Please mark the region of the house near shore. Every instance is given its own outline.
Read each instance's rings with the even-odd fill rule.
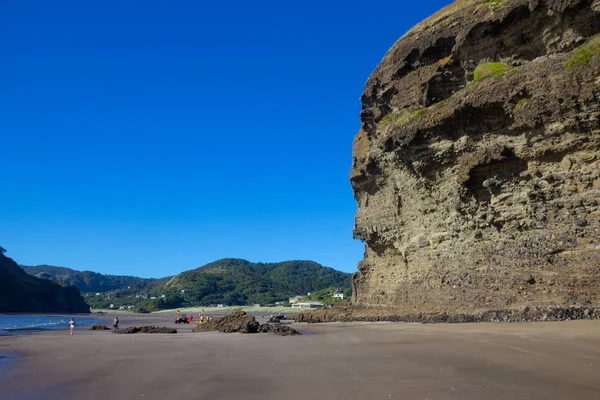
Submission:
[[[339,299],[343,300],[345,297],[344,293],[334,293],[332,297],[335,299]]]
[[[320,308],[324,306],[325,305],[321,302],[311,301],[307,301],[303,302],[297,302],[292,304],[291,307],[294,308],[304,308],[308,309],[315,308]]]
[[[303,296],[295,296],[290,298],[289,299],[289,303],[292,304],[299,302],[302,297]]]

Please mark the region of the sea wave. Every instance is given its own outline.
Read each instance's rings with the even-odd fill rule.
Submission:
[[[0,331],[8,332],[31,331],[44,331],[49,330],[64,329],[69,327],[70,318],[66,317],[52,316],[41,316],[19,315],[0,315]],[[81,325],[91,325],[100,321],[93,319],[79,319],[75,317],[78,326]]]

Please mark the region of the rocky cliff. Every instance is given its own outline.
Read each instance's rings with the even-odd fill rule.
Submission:
[[[600,0],[508,0],[486,1],[464,0],[455,2],[409,31],[391,48],[369,78],[362,96],[361,127],[354,141],[351,180],[357,205],[354,235],[365,242],[365,255],[353,280],[354,304],[368,306],[395,306],[414,311],[434,312],[516,308],[525,305],[600,304]]]
[[[90,309],[81,296],[79,290],[73,286],[64,287],[51,281],[30,276],[11,259],[0,253],[0,312],[63,313],[88,313]]]

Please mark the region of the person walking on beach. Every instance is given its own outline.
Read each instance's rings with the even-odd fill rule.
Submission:
[[[76,324],[74,318],[72,318],[70,322],[70,335],[73,335],[73,332]]]
[[[118,327],[119,321],[118,316],[115,316],[114,320],[113,321],[113,332],[114,332],[119,329]]]

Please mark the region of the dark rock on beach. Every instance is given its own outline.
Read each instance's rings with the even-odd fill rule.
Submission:
[[[283,320],[285,320],[287,319],[286,316],[282,315],[279,315],[275,316],[271,316],[268,322],[271,323],[279,323]]]
[[[282,324],[278,323],[268,323],[266,324],[262,324],[259,329],[259,333],[265,333],[282,336],[287,336],[300,335],[300,333],[295,329],[287,325]]]
[[[217,331],[227,333],[265,333],[283,336],[288,336],[300,334],[293,328],[281,323],[282,317],[272,317],[269,323],[260,325],[253,316],[249,315],[245,312],[241,311],[235,311],[225,317],[198,325],[192,330],[195,332],[204,332]]]
[[[163,327],[147,326],[141,327],[130,327],[122,329],[115,331],[115,333],[124,334],[149,333],[154,334],[174,334],[178,331],[175,329]]]
[[[241,311],[236,311],[222,318],[203,323],[204,324],[198,324],[194,327],[193,332],[204,332],[217,331],[227,333],[257,333],[259,329],[260,325],[253,316],[249,315],[245,312]]]
[[[101,324],[97,324],[90,327],[89,330],[95,331],[110,330],[106,325]]]

